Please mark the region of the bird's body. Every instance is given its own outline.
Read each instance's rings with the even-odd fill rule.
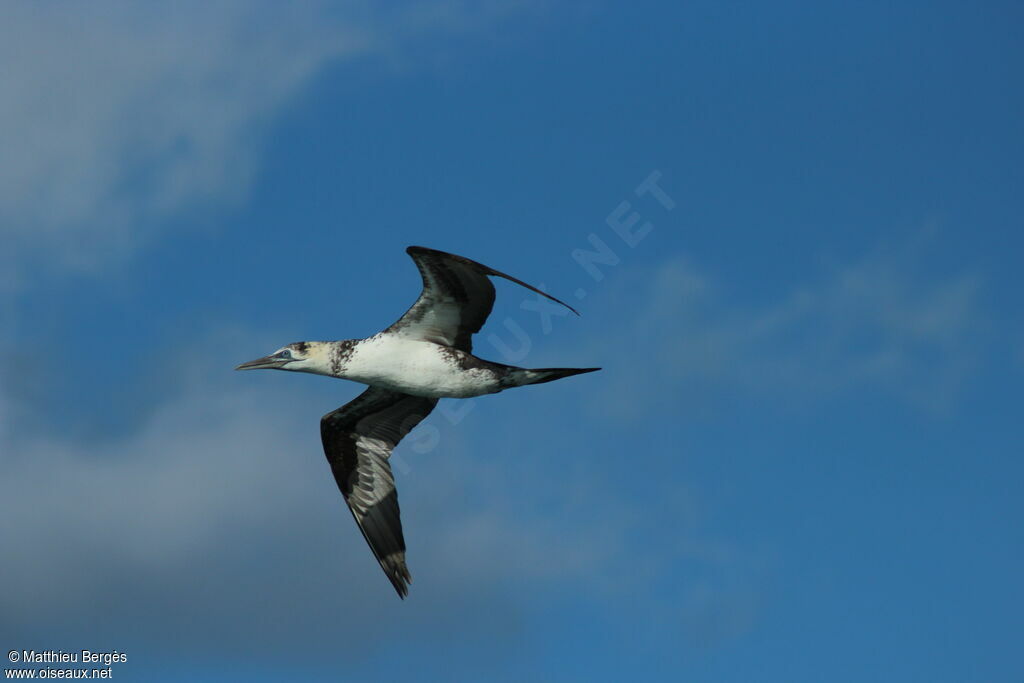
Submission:
[[[351,380],[370,387],[354,400],[321,418],[321,434],[325,452],[338,484],[366,540],[400,596],[404,597],[411,578],[405,564],[405,547],[393,477],[387,460],[397,443],[433,409],[439,398],[468,398],[597,370],[569,368],[525,369],[484,360],[473,355],[471,339],[489,315],[496,294],[488,277],[504,277],[570,308],[558,300],[521,281],[463,257],[421,247],[411,247],[407,250],[419,269],[425,286],[418,300],[396,323],[376,335],[363,339],[292,343],[268,356],[240,365],[238,369],[279,369],[312,373]]]
[[[384,333],[354,343],[351,352],[341,366],[341,377],[370,385],[416,396],[438,398],[466,398],[497,392],[503,389],[502,381],[508,374],[508,367],[482,360],[467,352],[427,341],[416,340]]]

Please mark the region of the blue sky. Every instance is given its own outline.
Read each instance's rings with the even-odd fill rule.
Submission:
[[[1023,131],[1021,9],[1011,3],[863,3],[625,3],[552,4],[528,1],[484,3],[212,4],[7,4],[0,12],[0,133],[5,157],[0,167],[0,445],[1,643],[15,649],[119,649],[130,657],[113,674],[126,680],[278,680],[288,678],[372,680],[1015,681],[1024,677],[1018,650],[1022,624],[1021,382],[1024,377],[1024,322],[1020,316]],[[320,451],[317,418],[358,394],[359,386],[312,376],[231,372],[234,366],[294,340],[363,337],[391,323],[416,297],[419,276],[402,249],[414,243],[459,253],[543,287],[579,307],[582,317],[539,314],[533,294],[506,282],[475,350],[483,357],[530,366],[604,366],[602,373],[465,402],[445,401],[395,456],[413,581],[409,600],[398,602],[347,513]],[[649,179],[665,194],[637,191]]]

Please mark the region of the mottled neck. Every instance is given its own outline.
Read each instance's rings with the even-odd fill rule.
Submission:
[[[328,371],[330,375],[337,377],[343,378],[350,358],[356,345],[361,340],[353,339],[331,342],[328,354]]]

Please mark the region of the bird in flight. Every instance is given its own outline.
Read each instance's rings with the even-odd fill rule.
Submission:
[[[405,546],[394,479],[388,460],[399,441],[431,412],[440,398],[468,398],[498,392],[514,387],[548,382],[601,368],[559,368],[527,369],[484,360],[472,354],[472,335],[479,331],[493,308],[495,289],[488,277],[502,277],[525,287],[576,312],[571,306],[520,280],[466,258],[433,249],[413,246],[407,249],[422,276],[423,288],[418,299],[401,318],[382,332],[364,339],[291,343],[269,355],[237,366],[236,370],[273,369],[312,373],[345,379],[368,385],[366,390],[352,401],[321,417],[321,434],[324,450],[337,483],[359,527],[379,563],[401,598],[406,597],[411,576],[406,565]]]

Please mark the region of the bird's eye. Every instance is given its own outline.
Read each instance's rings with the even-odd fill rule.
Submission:
[[[282,358],[286,359],[290,359],[293,357],[290,349],[285,349],[278,353],[278,355]]]

